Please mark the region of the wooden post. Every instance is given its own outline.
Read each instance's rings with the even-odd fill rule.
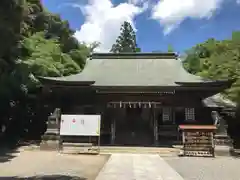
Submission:
[[[157,145],[158,145],[158,124],[155,112],[155,110],[156,109],[152,108],[153,112],[153,116],[154,126],[154,144]]]
[[[185,131],[183,129],[182,135],[183,149],[183,155],[185,156],[186,155],[185,144]]]
[[[171,109],[172,119],[173,125],[177,124],[176,123],[175,115],[176,117],[175,112],[175,108],[172,107]]]
[[[112,146],[115,142],[115,137],[116,125],[115,127],[116,123],[115,118],[113,118],[111,124],[111,144]]]

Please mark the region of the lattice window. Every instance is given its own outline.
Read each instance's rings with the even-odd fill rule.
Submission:
[[[195,109],[193,108],[185,108],[185,120],[190,121],[195,121]]]
[[[162,111],[162,120],[164,122],[162,123],[167,122],[171,121],[171,109],[169,108],[163,108]]]

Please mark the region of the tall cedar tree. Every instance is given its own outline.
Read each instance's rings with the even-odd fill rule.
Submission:
[[[141,49],[137,47],[136,39],[136,35],[130,23],[125,21],[121,27],[120,34],[116,41],[116,43],[112,45],[110,52],[116,53],[127,52],[139,52],[140,50]]]

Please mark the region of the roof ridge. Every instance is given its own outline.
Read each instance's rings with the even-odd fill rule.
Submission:
[[[93,59],[176,59],[176,60],[178,59],[178,55],[176,53],[168,52],[166,53],[93,53],[90,58]]]

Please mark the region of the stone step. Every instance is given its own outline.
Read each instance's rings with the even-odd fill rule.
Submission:
[[[67,147],[63,147],[62,152],[65,153],[83,153],[96,152],[99,150],[100,150],[99,152],[103,154],[122,153],[141,154],[157,154],[167,156],[176,156],[179,154],[180,150],[175,148],[161,148],[143,147],[111,147],[113,146],[103,147],[105,146],[99,148],[98,146],[86,147],[69,146]]]
[[[144,147],[101,147],[100,152],[103,153],[124,153],[141,154],[152,154],[169,155],[178,155],[180,151],[179,149],[171,148],[162,148]]]
[[[99,152],[99,147],[93,146],[78,146],[74,145],[76,146],[63,146],[61,150],[60,151],[61,153],[72,154],[78,154],[85,153],[98,154]]]
[[[91,143],[64,143],[66,142],[62,143],[62,146],[65,147],[91,147],[94,145]]]
[[[220,134],[218,135],[219,134],[215,135],[215,144],[218,145],[231,145],[232,143],[232,141],[231,138],[227,135],[226,134],[222,135]]]

